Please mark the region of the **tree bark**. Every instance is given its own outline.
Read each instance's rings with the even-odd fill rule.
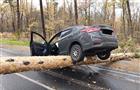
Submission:
[[[66,5],[65,0],[63,0],[63,4],[64,4],[63,8],[63,12],[64,22],[66,22],[66,15],[65,17],[66,13]]]
[[[12,19],[12,24],[13,32],[16,32],[15,21],[15,15],[14,8],[10,3],[10,7]]]
[[[122,23],[123,31],[124,39],[126,40],[127,39],[126,28],[125,15],[126,14],[125,1],[122,1],[122,11],[123,9],[122,14]]]
[[[19,4],[19,0],[17,0],[17,31],[18,37],[17,37],[19,40],[20,36],[20,15]]]
[[[69,17],[69,19],[70,23],[69,21],[70,24],[68,25],[73,25],[73,19],[72,6],[72,2],[69,3],[69,0],[66,0],[66,3],[68,7]]]
[[[42,0],[40,0],[40,7],[41,19],[42,24],[43,34],[43,35],[46,40],[46,34],[45,27],[44,16],[43,7]]]
[[[89,0],[90,5],[89,3],[88,14],[89,12],[88,17],[88,25],[92,24],[91,23],[91,0]]]
[[[78,15],[77,4],[77,0],[74,0],[74,4],[75,14],[75,23],[77,26],[78,22]]]
[[[104,11],[104,23],[106,23],[107,15],[107,10],[108,0],[105,0],[104,7],[103,6],[104,10],[103,13]]]
[[[132,23],[131,12],[129,0],[126,0],[127,10],[128,14],[127,17],[128,21],[128,25],[129,29],[128,27],[129,32],[129,35],[131,35],[132,39],[133,37],[133,32]],[[132,34],[130,34],[130,33],[131,33]]]
[[[115,17],[116,13],[115,12],[115,8],[116,0],[112,0],[113,6],[112,10],[113,8],[112,16],[112,26],[115,27]]]
[[[7,74],[20,72],[27,71],[36,71],[43,70],[54,69],[66,67],[69,67],[73,65],[71,58],[68,56],[45,56],[39,57],[36,56],[32,57],[28,56],[26,57],[1,57],[0,64],[0,74]],[[95,57],[91,58],[92,57],[88,57],[84,62],[77,63],[78,65],[87,64],[91,64],[104,63],[113,62],[115,61],[127,59],[134,56],[134,55],[125,56],[123,55],[118,55],[110,57],[110,59],[106,60],[99,60]]]

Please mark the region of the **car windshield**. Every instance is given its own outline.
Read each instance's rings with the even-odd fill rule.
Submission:
[[[58,32],[58,33],[52,36],[49,42],[51,44],[55,43],[60,40],[61,36],[60,38],[61,32]]]
[[[60,40],[61,37],[59,36],[58,36],[54,37],[54,39],[49,43],[52,44],[53,44]]]
[[[60,40],[60,35],[59,37],[55,37],[52,41],[51,43],[55,43]]]

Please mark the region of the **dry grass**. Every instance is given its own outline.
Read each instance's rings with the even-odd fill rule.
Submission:
[[[124,70],[130,72],[135,72],[140,73],[140,58],[135,59],[127,60],[126,60],[115,62],[104,66],[110,67],[114,69],[119,69]]]

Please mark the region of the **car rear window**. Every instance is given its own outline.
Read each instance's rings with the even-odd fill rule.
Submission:
[[[112,35],[113,34],[113,30],[112,26],[99,24],[100,25],[93,25],[93,27],[100,28],[101,32],[106,35]]]
[[[113,31],[108,29],[101,29],[101,30],[103,34],[112,35]]]

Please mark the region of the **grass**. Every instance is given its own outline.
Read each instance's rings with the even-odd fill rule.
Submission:
[[[28,46],[29,45],[29,41],[23,41],[11,39],[0,39],[0,44],[4,44],[13,45],[24,46]]]

